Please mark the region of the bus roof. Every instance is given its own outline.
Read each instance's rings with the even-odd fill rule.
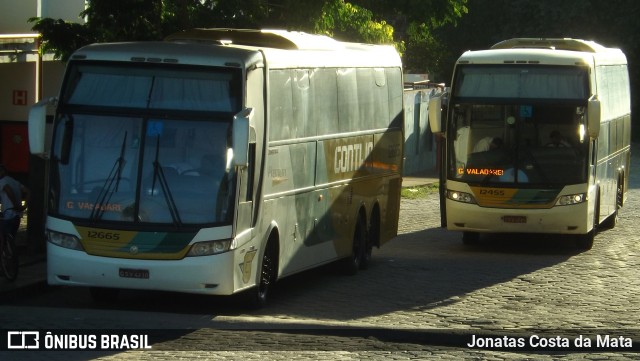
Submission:
[[[400,57],[392,46],[340,42],[325,36],[281,30],[196,29],[169,35],[164,41],[91,44],[78,50],[72,55],[72,60],[96,60],[134,62],[165,63],[216,66],[248,67],[262,64],[263,57],[271,68],[311,67],[401,67]]]
[[[567,50],[583,52],[598,52],[607,51],[605,47],[592,41],[586,41],[581,39],[563,38],[513,38],[494,44],[490,49],[501,49],[524,48],[537,48],[546,49]]]
[[[302,32],[279,30],[237,29],[221,28],[196,28],[194,29],[186,30],[172,34],[166,37],[164,41],[189,41],[215,43],[222,45],[243,45],[264,48],[268,48],[308,50],[335,50],[340,48],[342,43],[326,36],[309,34]]]
[[[400,57],[392,46],[367,44],[338,41],[323,35],[318,35],[295,31],[272,30],[213,28],[209,29],[197,28],[176,33],[166,37],[165,41],[177,42],[217,44],[235,48],[260,51],[264,54],[271,68],[307,67],[374,66],[401,66]]]
[[[488,50],[470,51],[465,52],[458,60],[457,64],[534,64],[557,65],[584,65],[591,66],[598,65],[627,64],[626,57],[620,49],[614,48],[608,48],[594,42],[579,39],[561,38],[556,39],[520,38],[514,38],[497,43]]]
[[[156,41],[147,41],[145,42],[101,43],[93,44],[80,48],[72,55],[71,60],[87,60],[110,61],[141,63],[155,63],[201,65],[209,66],[234,67],[249,66],[258,62],[262,63],[262,56],[256,52],[243,49],[233,48],[220,52],[212,51],[212,44],[185,44]]]

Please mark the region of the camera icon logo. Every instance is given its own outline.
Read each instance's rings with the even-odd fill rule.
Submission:
[[[40,344],[39,343],[39,331],[8,331],[7,344],[7,349],[38,349]]]

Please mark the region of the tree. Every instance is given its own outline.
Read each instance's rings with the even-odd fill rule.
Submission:
[[[267,2],[263,0],[228,0],[224,1],[208,0],[88,0],[86,9],[79,15],[86,18],[86,24],[82,25],[48,18],[33,18],[29,21],[34,23],[33,30],[42,34],[43,43],[41,51],[52,51],[57,59],[67,60],[74,50],[82,46],[95,42],[139,41],[152,40],[161,40],[164,36],[183,29],[195,27],[235,27],[242,26],[252,28],[256,27],[266,13]]]
[[[369,9],[377,16],[387,21],[395,30],[394,37],[397,43],[401,44],[401,48],[405,50],[403,56],[403,64],[407,72],[428,73],[433,78],[438,72],[446,58],[446,46],[440,38],[436,36],[438,29],[445,27],[455,27],[457,23],[467,12],[467,0],[400,0],[390,1],[368,0],[353,0],[352,2]]]
[[[606,2],[597,0],[475,0],[469,3],[469,14],[460,19],[457,26],[446,25],[437,29],[435,35],[441,44],[446,44],[446,58],[439,64],[436,72],[440,81],[449,82],[456,59],[466,50],[485,49],[502,40],[517,37],[569,37],[596,41],[604,46],[620,48],[627,55],[632,92],[632,114],[638,111],[638,95],[640,88],[640,68],[636,65],[640,60],[640,21],[640,2],[632,0],[611,0]],[[640,139],[640,127],[633,126],[635,139]]]
[[[466,0],[257,0],[88,0],[86,10],[80,14],[88,20],[85,25],[66,23],[60,20],[32,18],[33,30],[41,33],[43,40],[42,51],[53,51],[57,58],[66,60],[77,47],[94,42],[145,40],[159,40],[169,34],[184,29],[196,27],[271,28],[280,28],[326,34],[341,40],[374,43],[394,43],[401,52],[407,43],[407,60],[417,68],[427,68],[423,60],[440,52],[428,50],[434,47],[442,47],[432,35],[432,30],[437,27],[452,23],[466,12]],[[412,50],[425,56],[411,55]]]
[[[388,24],[384,21],[377,21],[373,20],[373,13],[365,8],[340,0],[332,0],[325,2],[322,12],[315,24],[315,33],[324,34],[337,39],[345,41],[356,41],[380,44],[384,43],[393,44],[393,27]]]
[[[97,42],[137,40],[157,40],[162,38],[162,26],[163,8],[161,0],[91,0],[87,9],[80,14],[87,18],[87,27]]]
[[[94,41],[94,37],[86,26],[76,23],[66,22],[60,19],[56,20],[49,18],[40,19],[38,18],[32,18],[28,21],[36,22],[32,29],[42,35],[42,42],[39,51],[42,53],[53,53],[55,59],[61,59],[66,61],[75,50]]]

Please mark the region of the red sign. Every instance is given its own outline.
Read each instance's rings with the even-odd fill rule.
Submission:
[[[10,172],[25,173],[29,171],[29,161],[28,130],[26,122],[5,122],[0,125],[0,153],[2,156],[0,160]]]
[[[26,106],[27,104],[27,91],[25,90],[13,90],[13,105],[22,106]]]

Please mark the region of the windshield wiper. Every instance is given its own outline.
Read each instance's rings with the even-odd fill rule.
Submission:
[[[160,136],[158,135],[157,139],[155,159],[153,163],[154,170],[151,190],[151,194],[153,194],[155,189],[156,180],[158,180],[161,188],[163,192],[170,214],[175,225],[179,228],[182,226],[182,222],[170,188],[169,187],[161,165],[159,161],[159,154]]]
[[[100,219],[104,213],[104,210],[108,207],[104,207],[110,200],[113,194],[118,191],[123,169],[126,162],[124,157],[127,137],[128,132],[125,132],[119,157],[116,160],[98,195],[97,199],[94,201],[94,205],[89,219],[93,221]]]

